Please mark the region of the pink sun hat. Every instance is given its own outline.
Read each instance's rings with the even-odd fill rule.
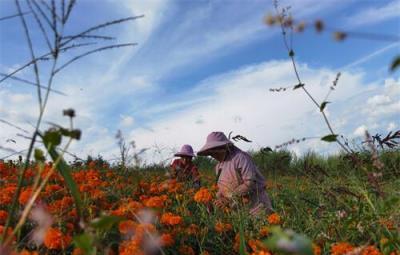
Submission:
[[[207,137],[206,144],[199,150],[197,154],[201,156],[203,156],[208,155],[207,151],[211,149],[215,148],[228,144],[232,144],[232,142],[227,138],[223,132],[211,132]]]
[[[188,157],[195,157],[195,153],[194,155],[193,149],[190,145],[186,144],[184,145],[183,145],[180,151],[174,154],[174,156],[179,157],[185,156]]]

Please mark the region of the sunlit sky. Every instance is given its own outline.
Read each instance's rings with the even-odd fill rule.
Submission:
[[[235,0],[213,1],[184,1],[82,0],[77,2],[64,34],[74,34],[96,24],[125,17],[144,14],[142,18],[98,31],[96,35],[116,36],[116,40],[101,44],[136,42],[138,46],[111,50],[87,57],[69,66],[55,78],[53,88],[67,95],[51,94],[42,130],[48,129],[50,121],[67,126],[68,120],[62,116],[62,109],[73,108],[78,112],[74,125],[82,130],[82,140],[73,143],[69,150],[83,158],[87,155],[101,155],[108,160],[118,156],[115,134],[120,128],[128,141],[135,141],[138,149],[151,148],[142,156],[147,163],[168,159],[183,144],[191,144],[196,151],[202,146],[208,133],[217,130],[247,136],[253,143],[238,142],[238,146],[247,150],[280,144],[293,138],[324,136],[328,130],[316,108],[301,90],[289,90],[283,93],[271,93],[268,89],[296,85],[296,79],[278,28],[266,26],[263,20],[267,14],[274,13],[272,1],[243,1]],[[342,73],[336,89],[330,96],[327,112],[335,131],[352,139],[360,139],[366,128],[372,133],[383,133],[400,128],[400,70],[394,73],[388,72],[391,61],[400,53],[400,41],[372,40],[351,36],[340,42],[335,41],[328,30],[317,34],[312,26],[313,20],[322,19],[328,28],[369,34],[400,35],[400,1],[334,0],[289,0],[280,2],[280,6],[290,6],[295,21],[305,21],[308,25],[303,33],[294,33],[293,44],[300,75],[310,92],[321,102],[327,93],[338,71]],[[0,118],[31,132],[38,112],[36,88],[13,80],[0,83]],[[19,17],[0,21],[0,73],[8,73],[29,61],[30,55]],[[28,141],[19,135],[21,131],[0,121],[0,158],[27,148]],[[289,148],[298,154],[310,149],[324,154],[336,151],[338,146],[313,139]],[[46,45],[32,16],[26,14],[37,55],[46,53]],[[16,14],[15,1],[0,0],[0,17]],[[32,69],[28,68],[16,76],[33,81]],[[59,64],[74,56],[74,51],[69,51]],[[44,81],[48,67],[45,62],[41,70]],[[25,1],[21,1],[22,10],[28,10]]]

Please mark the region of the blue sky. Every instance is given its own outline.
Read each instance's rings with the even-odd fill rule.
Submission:
[[[269,13],[273,13],[272,1],[242,1],[236,0],[214,1],[184,1],[82,0],[77,3],[65,33],[72,34],[92,25],[119,18],[144,14],[144,18],[103,30],[100,34],[116,36],[118,43],[137,42],[138,47],[118,49],[91,56],[67,68],[55,80],[54,88],[65,92],[67,96],[51,95],[45,120],[66,124],[60,113],[62,109],[73,107],[77,110],[76,126],[83,130],[82,140],[72,145],[71,151],[82,156],[100,154],[113,159],[118,153],[114,136],[119,128],[129,140],[135,140],[139,148],[151,148],[144,157],[147,162],[165,159],[184,143],[191,143],[196,150],[201,146],[209,132],[217,130],[245,135],[255,141],[251,144],[237,144],[246,150],[279,144],[296,137],[321,136],[328,132],[317,111],[301,91],[290,91],[278,94],[270,93],[269,88],[294,85],[296,81],[278,28],[265,26],[262,19]],[[317,35],[310,23],[321,18],[328,27],[349,31],[396,35],[400,34],[400,1],[331,0],[327,1],[307,0],[280,1],[282,6],[290,6],[295,20],[305,20],[309,25],[304,33],[294,35],[293,44],[301,75],[311,92],[321,102],[337,72],[343,72],[337,89],[332,93],[327,111],[336,131],[351,138],[359,137],[364,129],[383,133],[399,127],[400,111],[400,94],[399,73],[388,73],[388,66],[400,49],[400,42],[366,40],[350,36],[344,42],[335,42],[327,31]],[[0,118],[30,130],[38,109],[35,89],[10,80],[0,84]],[[0,70],[6,74],[25,62],[30,57],[19,19],[0,20]],[[20,150],[26,147],[27,141],[17,135],[19,131],[1,122],[0,145],[13,150]],[[290,148],[298,153],[311,148],[325,154],[335,150],[335,146],[322,143],[316,139]],[[47,50],[37,27],[32,27],[32,36],[37,53]],[[2,0],[0,4],[0,17],[16,13],[14,1]],[[31,70],[27,69],[18,76],[32,80]],[[0,150],[0,156],[9,155],[9,151]],[[63,60],[74,56],[69,52]],[[16,143],[5,142],[10,138],[14,139]]]

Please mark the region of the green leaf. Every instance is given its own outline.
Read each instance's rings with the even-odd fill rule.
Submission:
[[[398,68],[400,67],[400,56],[396,56],[392,63],[391,62],[390,71],[393,72]]]
[[[331,103],[327,101],[325,101],[321,103],[320,109],[321,113],[325,108],[328,103]]]
[[[69,130],[71,129],[60,128],[60,131],[63,136],[70,137],[77,140],[80,140],[81,134],[81,130],[77,129]]]
[[[322,141],[329,142],[333,142],[337,141],[337,136],[339,135],[333,134],[329,135],[327,135],[321,138]]]
[[[44,152],[40,149],[35,148],[34,153],[34,157],[36,161],[44,162],[45,160]]]
[[[85,233],[83,234],[82,234],[73,238],[73,242],[76,247],[82,249],[84,253],[90,255],[90,254],[94,254],[94,246],[93,241],[94,243],[92,236],[89,235]]]
[[[78,140],[80,140],[81,136],[81,130],[77,129],[75,129],[71,131],[71,138]]]
[[[240,241],[239,254],[242,255],[248,255],[246,248],[246,243],[244,235],[244,229],[242,224],[240,224],[239,229],[239,235]]]
[[[62,139],[62,135],[60,131],[56,129],[50,129],[46,131],[43,137],[43,142],[45,143],[46,147],[49,146],[55,147],[61,144]]]
[[[114,225],[122,221],[124,218],[116,216],[109,215],[105,215],[95,219],[91,222],[91,226],[99,230],[106,231],[110,230]]]
[[[72,177],[70,168],[68,165],[56,150],[56,148],[53,143],[59,136],[61,142],[61,132],[51,132],[47,131],[43,139],[44,144],[48,151],[50,156],[54,162],[58,161],[56,168],[60,173],[63,177],[67,187],[69,190],[74,200],[76,206],[78,217],[81,218],[82,216],[83,205],[79,191],[75,182]],[[53,135],[57,133],[59,135]],[[48,135],[46,139],[46,134]]]
[[[299,83],[298,85],[294,86],[293,90],[300,89],[298,88],[304,87],[305,84]]]

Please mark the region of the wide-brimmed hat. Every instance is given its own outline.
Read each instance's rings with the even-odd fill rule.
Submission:
[[[183,145],[180,151],[174,154],[174,156],[180,157],[184,156],[189,157],[194,157],[195,155],[193,151],[193,149],[190,145],[186,144],[187,145]]]
[[[227,144],[232,144],[232,142],[227,138],[223,132],[211,132],[207,137],[206,144],[198,151],[197,155],[203,156],[208,155],[208,151],[215,148],[223,146]]]

